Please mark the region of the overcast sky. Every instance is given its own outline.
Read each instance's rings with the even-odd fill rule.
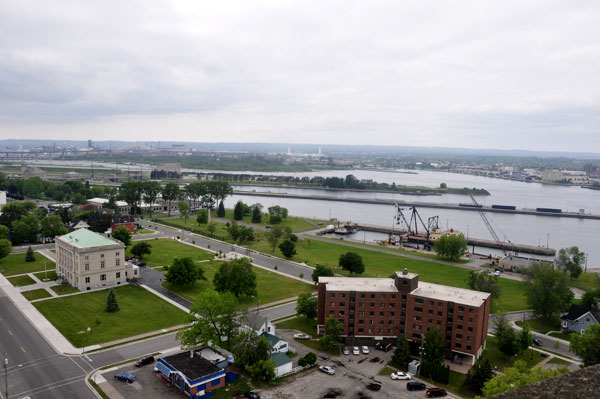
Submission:
[[[594,1],[372,1],[159,1],[7,1],[0,1],[0,138],[20,138],[214,141],[404,145],[600,152],[600,2]]]

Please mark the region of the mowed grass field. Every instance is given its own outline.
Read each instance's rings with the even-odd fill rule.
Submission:
[[[412,259],[366,249],[349,247],[339,244],[308,239],[298,240],[296,249],[297,253],[292,260],[306,263],[311,266],[315,266],[317,262],[331,266],[337,266],[341,254],[351,251],[359,254],[363,259],[365,266],[365,272],[361,277],[388,277],[397,271],[402,271],[405,267],[410,272],[419,274],[419,280],[462,288],[468,288],[466,281],[469,270],[463,267],[446,265],[423,260]],[[500,298],[492,303],[492,312],[506,312],[528,309],[524,292],[524,284],[519,281],[500,278],[501,294]],[[253,245],[252,249],[271,254],[271,248],[268,242],[262,241]],[[349,273],[339,268],[336,272],[343,275],[349,275]],[[282,257],[278,247],[273,255]]]
[[[174,326],[185,322],[186,313],[156,296],[139,286],[127,285],[114,288],[120,311],[115,313],[105,313],[106,301],[109,290],[94,291],[88,293],[46,300],[32,303],[74,346],[81,347],[103,343],[136,335]],[[91,331],[87,332],[89,326]]]
[[[251,304],[257,304],[257,299],[261,304],[265,304],[292,297],[305,293],[313,293],[317,288],[313,285],[301,282],[261,268],[253,267],[253,271],[257,274],[257,298],[242,298],[242,301]],[[194,286],[189,286],[177,287],[167,282],[163,283],[164,287],[188,300],[193,302],[198,295],[203,291],[209,289],[214,289],[212,281],[214,276],[223,262],[221,261],[212,261],[208,262],[202,262],[197,264],[204,270],[204,275],[208,281],[198,280]]]
[[[245,223],[263,227],[270,226],[272,227],[277,226],[283,227],[290,226],[293,232],[298,232],[312,230],[318,228],[315,224],[320,223],[324,225],[328,223],[323,220],[311,220],[309,221],[305,218],[290,215],[279,224],[277,225],[271,225],[269,222],[269,213],[263,213],[262,216],[261,223],[252,223],[252,215],[245,215],[241,221]],[[231,209],[226,209],[226,215],[223,219],[227,219],[234,222],[234,211]],[[216,211],[211,212],[211,218],[218,218]]]
[[[26,254],[24,253],[19,253],[17,254],[12,254],[0,260],[0,272],[5,276],[9,276],[27,273],[42,271],[44,270],[44,262],[46,262],[46,266],[48,270],[55,269],[55,263],[38,253],[35,253],[35,262],[25,262]]]
[[[210,260],[215,256],[211,253],[189,245],[183,244],[172,239],[153,239],[147,241],[151,246],[151,255],[145,255],[143,259],[149,267],[162,266],[168,266],[172,264],[174,258],[190,257],[196,261],[201,260]],[[131,256],[131,247],[137,242],[133,242],[133,244],[126,249],[126,256]]]

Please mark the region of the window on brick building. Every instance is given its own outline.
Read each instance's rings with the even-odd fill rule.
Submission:
[[[329,314],[332,315],[334,315],[334,311],[332,309]]]
[[[330,293],[330,297],[333,298],[335,297],[335,293]]]
[[[330,307],[334,307],[335,306],[335,302],[330,302]]]
[[[396,295],[395,294],[391,294],[390,297],[391,299],[395,299],[396,297]]]
[[[386,297],[386,295],[384,294],[380,294],[380,299],[385,299]]]
[[[415,303],[423,304],[424,303],[424,299],[420,298],[415,298]]]
[[[395,308],[395,303],[389,303],[389,308]]]
[[[467,336],[467,340],[468,342],[472,342],[472,337],[471,336]]]
[[[441,321],[439,319],[437,322],[437,325],[441,325]]]
[[[393,320],[389,320],[388,323],[390,325],[394,325],[394,321]]]
[[[462,334],[456,334],[456,339],[462,339]]]
[[[370,303],[370,307],[373,308],[375,305],[375,303]]]
[[[369,314],[370,316],[374,316],[374,312],[372,311],[370,311]]]
[[[370,294],[370,298],[373,299],[375,298],[375,294]]]
[[[339,311],[339,315],[342,316],[346,315],[345,314],[345,312],[343,311]]]
[[[374,320],[369,320],[369,324],[372,325],[374,324]]]
[[[359,319],[358,322],[358,324],[364,324],[364,320],[363,319]]]
[[[345,298],[345,293],[338,294],[340,295],[340,298]]]
[[[471,327],[469,327],[467,328],[469,332],[473,332],[473,328]]]
[[[379,324],[381,325],[385,324],[385,321],[384,320],[380,320]]]
[[[470,308],[469,311],[469,313],[474,313],[474,309],[472,308]]]
[[[364,302],[360,302],[359,305],[359,307],[364,308],[365,307],[365,303]]]
[[[434,301],[430,300],[429,303],[430,306],[434,306]]]
[[[457,329],[460,330],[464,329],[463,328],[463,326],[459,324],[458,326],[457,324]]]
[[[461,321],[463,321],[463,316],[458,316],[458,320]]]
[[[402,299],[406,299],[407,298],[407,294],[405,293],[402,294]]]
[[[362,293],[358,296],[363,299],[367,296],[363,293]]]
[[[363,333],[364,331],[364,329],[363,328],[359,328],[358,331],[359,333]]]
[[[433,319],[428,319],[428,323],[431,324],[433,323]]]
[[[443,314],[443,312],[439,311],[438,310],[437,315],[441,317]]]
[[[470,317],[469,317],[468,321],[471,323],[475,322],[474,321],[474,319]]]
[[[462,311],[461,312],[465,310],[466,309],[462,306],[459,306],[458,309],[458,311]]]
[[[364,316],[364,311],[359,311],[358,314],[360,316]]]
[[[380,304],[380,308],[384,308],[385,307],[385,303],[381,302]]]
[[[422,317],[420,316],[415,316],[414,315],[413,320],[417,321],[421,321],[422,319]]]
[[[395,315],[395,312],[389,312],[389,316],[392,317],[396,316]]]
[[[459,343],[456,343],[455,346],[456,348],[460,348],[463,346]]]
[[[388,333],[391,334],[393,334],[394,330],[392,329],[388,329]]]
[[[368,333],[371,334],[373,333],[373,329],[368,329]]]
[[[414,307],[414,311],[417,312],[421,312],[421,313],[423,312],[423,308],[421,307]]]
[[[429,309],[428,312],[429,315],[433,315],[433,310]]]
[[[413,333],[412,336],[414,338],[418,338],[418,339],[422,338],[420,334],[416,333]]]
[[[380,317],[384,317],[385,316],[385,312],[381,311],[380,310],[379,315]]]
[[[383,333],[383,329],[379,328],[381,329],[378,329],[378,333],[380,334]]]
[[[345,306],[345,302],[339,302],[339,306]]]
[[[438,302],[438,307],[441,308],[443,307],[443,303],[442,302]]]

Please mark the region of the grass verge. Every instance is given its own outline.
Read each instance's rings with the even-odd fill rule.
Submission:
[[[35,289],[37,290],[27,291],[20,292],[24,297],[30,301],[40,299],[51,297],[51,294],[49,293],[44,289]]]
[[[522,321],[517,321],[514,323],[520,327],[527,326],[533,331],[539,332],[544,334],[550,331],[559,331],[561,327],[560,326],[560,320],[555,320],[551,322],[547,322],[543,323],[541,319],[530,319]]]
[[[338,356],[341,354],[339,346],[335,345],[331,350],[327,350],[323,349],[318,341],[308,340],[296,340],[296,342],[316,350],[319,351],[327,353],[333,356]]]
[[[467,374],[463,374],[452,370],[450,370],[449,380],[448,384],[440,384],[439,382],[435,382],[431,379],[423,376],[418,377],[431,385],[439,387],[444,389],[461,397],[466,398],[473,398],[475,395],[475,393],[466,388],[464,385],[467,378]]]
[[[34,274],[39,280],[44,281],[45,278],[48,278],[50,280],[54,281],[58,279],[58,277],[55,270],[51,270],[46,272],[34,273]]]
[[[150,267],[170,265],[172,264],[173,259],[178,258],[189,257],[197,261],[200,260],[208,260],[213,259],[214,255],[211,253],[189,245],[181,243],[171,239],[158,239],[146,241],[151,245],[151,254],[144,256],[143,260]],[[126,256],[131,256],[131,247],[128,247],[126,251]]]
[[[0,258],[0,272],[5,276],[9,276],[27,273],[42,271],[44,270],[44,263],[47,269],[55,269],[55,263],[41,255],[36,253],[35,256],[36,260],[33,262],[25,262],[26,253],[10,254],[1,260]]]
[[[302,316],[297,316],[297,317],[287,320],[275,323],[277,328],[286,329],[291,329],[300,331],[305,333],[313,337],[317,336],[316,320],[312,319],[307,321],[306,317]]]
[[[497,367],[498,370],[501,371],[513,365],[515,361],[520,360],[525,361],[530,369],[544,359],[540,353],[540,352],[529,349],[515,356],[505,356],[499,349],[497,339],[488,335],[485,352],[489,359],[493,367]]]
[[[59,295],[64,295],[71,294],[79,292],[79,290],[69,284],[65,283],[62,284],[50,287],[50,289]]]
[[[600,289],[600,285],[599,274],[596,272],[590,272],[586,273],[582,273],[575,281],[570,282],[571,286],[582,289],[586,291],[597,289]]]
[[[23,276],[11,277],[7,278],[11,284],[17,287],[21,286],[25,286],[33,284],[35,284],[35,280],[33,280],[30,276],[26,275],[21,275]]]

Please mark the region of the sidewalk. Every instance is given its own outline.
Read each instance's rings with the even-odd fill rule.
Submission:
[[[0,274],[0,289],[4,291],[8,297],[54,349],[59,353],[68,354],[81,354],[83,349],[75,348],[26,298],[22,296],[18,289],[11,284],[4,276]]]

